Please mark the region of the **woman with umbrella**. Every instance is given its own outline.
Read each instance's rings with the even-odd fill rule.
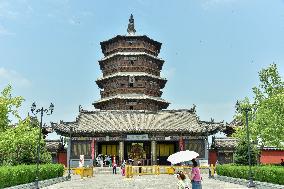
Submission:
[[[202,188],[201,183],[202,178],[200,172],[200,170],[197,163],[195,159],[192,159],[193,165],[192,169],[191,174],[189,177],[191,180],[192,185],[192,189],[200,189]]]

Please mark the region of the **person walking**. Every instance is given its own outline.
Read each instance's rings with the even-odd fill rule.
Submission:
[[[189,186],[187,180],[186,182],[186,177],[184,173],[182,172],[178,172],[177,175],[178,180],[177,184],[177,188],[180,189],[189,189]]]
[[[125,159],[121,165],[121,172],[122,176],[125,176],[125,168],[126,164]]]
[[[200,172],[200,170],[197,163],[195,159],[192,160],[193,164],[193,165],[190,177],[192,185],[192,189],[202,189],[201,182],[202,178]]]
[[[139,171],[139,176],[141,176],[142,170],[142,165],[141,161],[138,161]]]
[[[113,174],[117,174],[116,171],[117,165],[114,161],[113,163]]]

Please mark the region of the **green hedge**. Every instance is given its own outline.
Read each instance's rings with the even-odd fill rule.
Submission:
[[[252,166],[252,171],[254,180],[271,183],[277,184],[284,185],[284,167],[279,166],[267,165],[263,165],[259,166]],[[228,164],[224,164],[226,165],[217,165],[217,174],[219,175],[237,178],[248,179],[249,171],[249,166],[243,166]]]
[[[6,166],[0,167],[0,188],[8,187],[22,184],[34,182],[36,177],[36,165],[19,165],[17,166]],[[64,172],[64,166],[61,164],[42,164],[44,165],[39,165],[39,178],[40,180],[44,180],[58,177],[62,177]]]

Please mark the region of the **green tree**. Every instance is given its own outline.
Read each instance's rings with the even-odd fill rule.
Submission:
[[[8,128],[5,132],[0,133],[0,164],[8,165],[27,164],[32,164],[36,163],[37,155],[37,148],[38,142],[39,128],[33,127],[31,125],[31,121],[30,117],[29,117],[17,124],[17,127],[12,128]],[[51,162],[51,155],[47,151],[45,147],[45,142],[42,138],[40,142],[41,163],[47,163]]]
[[[234,154],[234,161],[236,164],[243,165],[249,165],[248,146],[248,144],[246,140],[242,140],[240,141],[239,141],[235,151]],[[251,163],[252,165],[256,165],[257,163],[258,155],[259,153],[257,149],[254,145],[251,145],[251,151],[250,149],[251,155]]]
[[[11,92],[12,88],[9,86],[2,91],[0,99],[0,114],[1,118],[0,143],[0,165],[8,165],[27,164],[31,164],[36,163],[37,156],[36,151],[38,142],[39,130],[38,123],[29,117],[23,120],[20,117],[18,113],[18,109],[23,101],[24,99],[21,97],[12,97]],[[47,152],[43,138],[42,137],[40,142],[41,158],[41,162],[46,163],[51,162],[51,155]],[[9,119],[10,113],[18,119],[18,123],[14,126],[9,126],[11,123]]]
[[[12,88],[9,84],[7,87],[2,90],[0,97],[0,132],[2,132],[6,130],[11,122],[10,123],[9,116],[9,115],[13,115],[14,116],[20,121],[20,117],[17,110],[21,105],[24,100],[23,97],[19,96],[20,97],[12,97],[11,93],[12,89]]]
[[[258,145],[265,146],[274,146],[282,148],[284,147],[282,142],[284,142],[284,84],[283,80],[279,74],[276,64],[271,64],[268,68],[262,69],[259,73],[260,85],[253,88],[254,98],[253,102],[251,103],[248,98],[243,99],[240,104],[242,108],[247,107],[253,109],[248,113],[249,123],[249,127],[252,141],[256,141]],[[234,136],[242,140],[246,138],[245,117],[245,112],[237,109],[235,117],[243,123],[243,126],[236,129]]]

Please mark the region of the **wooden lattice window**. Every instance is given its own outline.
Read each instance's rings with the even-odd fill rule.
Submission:
[[[200,158],[204,158],[205,156],[205,141],[202,139],[191,139],[193,140],[189,140],[188,146],[188,150],[190,150],[194,151],[198,153]]]
[[[80,155],[84,155],[86,157],[91,157],[91,141],[72,141],[71,146],[71,157],[74,158],[79,158]]]

